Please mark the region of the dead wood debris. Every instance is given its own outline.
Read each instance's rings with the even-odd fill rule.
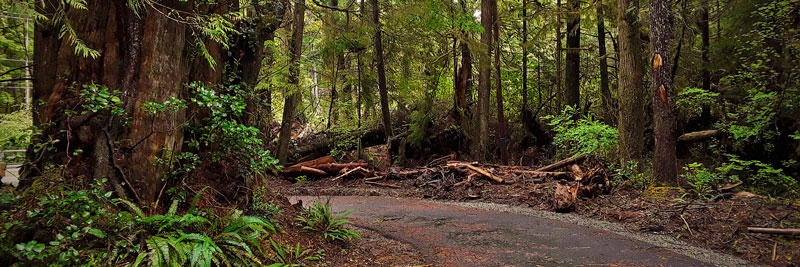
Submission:
[[[337,163],[329,156],[299,163],[284,169],[281,174],[288,177],[303,175],[318,177],[332,177],[332,181],[348,179],[362,179],[365,184],[382,187],[401,188],[409,183],[386,183],[391,180],[414,180],[413,185],[417,188],[432,188],[436,190],[468,190],[464,193],[466,199],[481,198],[472,194],[470,188],[491,185],[506,185],[522,182],[523,186],[535,184],[527,187],[531,190],[542,190],[550,187],[552,191],[551,204],[554,210],[565,212],[574,210],[576,202],[581,198],[590,198],[610,192],[610,185],[607,170],[601,167],[588,168],[578,165],[587,157],[581,154],[538,169],[527,166],[512,166],[459,161],[453,160],[456,155],[449,155],[432,160],[422,168],[411,169],[393,168],[386,171],[375,171],[365,162]],[[554,171],[564,167],[568,171]],[[475,178],[486,178],[485,182]]]

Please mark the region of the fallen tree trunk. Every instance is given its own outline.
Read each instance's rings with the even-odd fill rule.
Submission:
[[[536,171],[549,171],[556,170],[571,164],[578,163],[586,159],[587,156],[584,154],[582,154],[577,156],[565,159],[555,163],[536,169]]]
[[[749,227],[747,228],[748,232],[759,233],[768,234],[779,235],[783,235],[800,236],[800,229],[789,229],[769,228]]]
[[[331,150],[335,148],[344,151],[354,150],[357,149],[358,142],[346,142],[349,140],[360,138],[362,147],[366,147],[384,144],[386,141],[386,137],[382,128],[369,128],[365,129],[360,129],[345,133],[320,133],[296,141],[303,145],[293,148],[290,152],[289,159],[297,162],[322,156],[329,155]]]
[[[718,130],[703,130],[705,131],[701,131],[686,133],[678,137],[677,141],[680,142],[689,143],[703,141],[712,137],[716,136],[721,132]]]

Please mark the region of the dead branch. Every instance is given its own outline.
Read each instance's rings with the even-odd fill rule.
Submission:
[[[555,163],[536,169],[536,171],[550,171],[558,169],[566,166],[571,164],[578,163],[586,159],[587,156],[584,154],[582,154],[577,156],[565,159]]]
[[[790,229],[770,228],[748,227],[747,228],[747,232],[758,233],[777,235],[781,235],[800,236],[800,229]]]
[[[504,182],[503,178],[498,177],[492,174],[485,170],[474,166],[470,164],[466,164],[466,167],[481,174],[486,177],[498,183],[502,183]]]

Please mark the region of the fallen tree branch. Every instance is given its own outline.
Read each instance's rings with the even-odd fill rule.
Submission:
[[[338,180],[338,179],[349,176],[351,174],[354,172],[358,171],[362,171],[362,172],[367,175],[364,176],[367,176],[371,174],[371,171],[359,166],[340,175],[332,179],[332,181]]]
[[[582,154],[577,156],[565,159],[555,163],[536,169],[536,171],[550,171],[558,169],[566,166],[571,164],[578,163],[586,159],[587,156],[584,154]]]
[[[800,236],[800,229],[790,229],[770,228],[750,227],[746,227],[748,232],[757,233],[770,234],[777,235],[781,235]]]
[[[470,164],[466,164],[466,167],[481,174],[486,177],[494,181],[499,183],[503,183],[504,181],[503,179],[492,174],[487,171],[480,168],[474,166]]]

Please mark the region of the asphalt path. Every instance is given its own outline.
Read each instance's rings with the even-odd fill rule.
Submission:
[[[543,216],[536,213],[514,212],[508,211],[518,208],[494,204],[477,205],[452,203],[400,198],[353,196],[321,197],[300,196],[289,198],[292,203],[302,200],[304,206],[308,206],[313,200],[330,201],[333,212],[354,211],[349,216],[354,226],[373,230],[388,238],[409,244],[419,250],[428,262],[436,266],[670,266],[718,266],[748,265],[748,263],[734,257],[689,247],[663,245],[646,237],[635,237],[612,230],[585,226],[578,223],[561,220],[558,216]]]

